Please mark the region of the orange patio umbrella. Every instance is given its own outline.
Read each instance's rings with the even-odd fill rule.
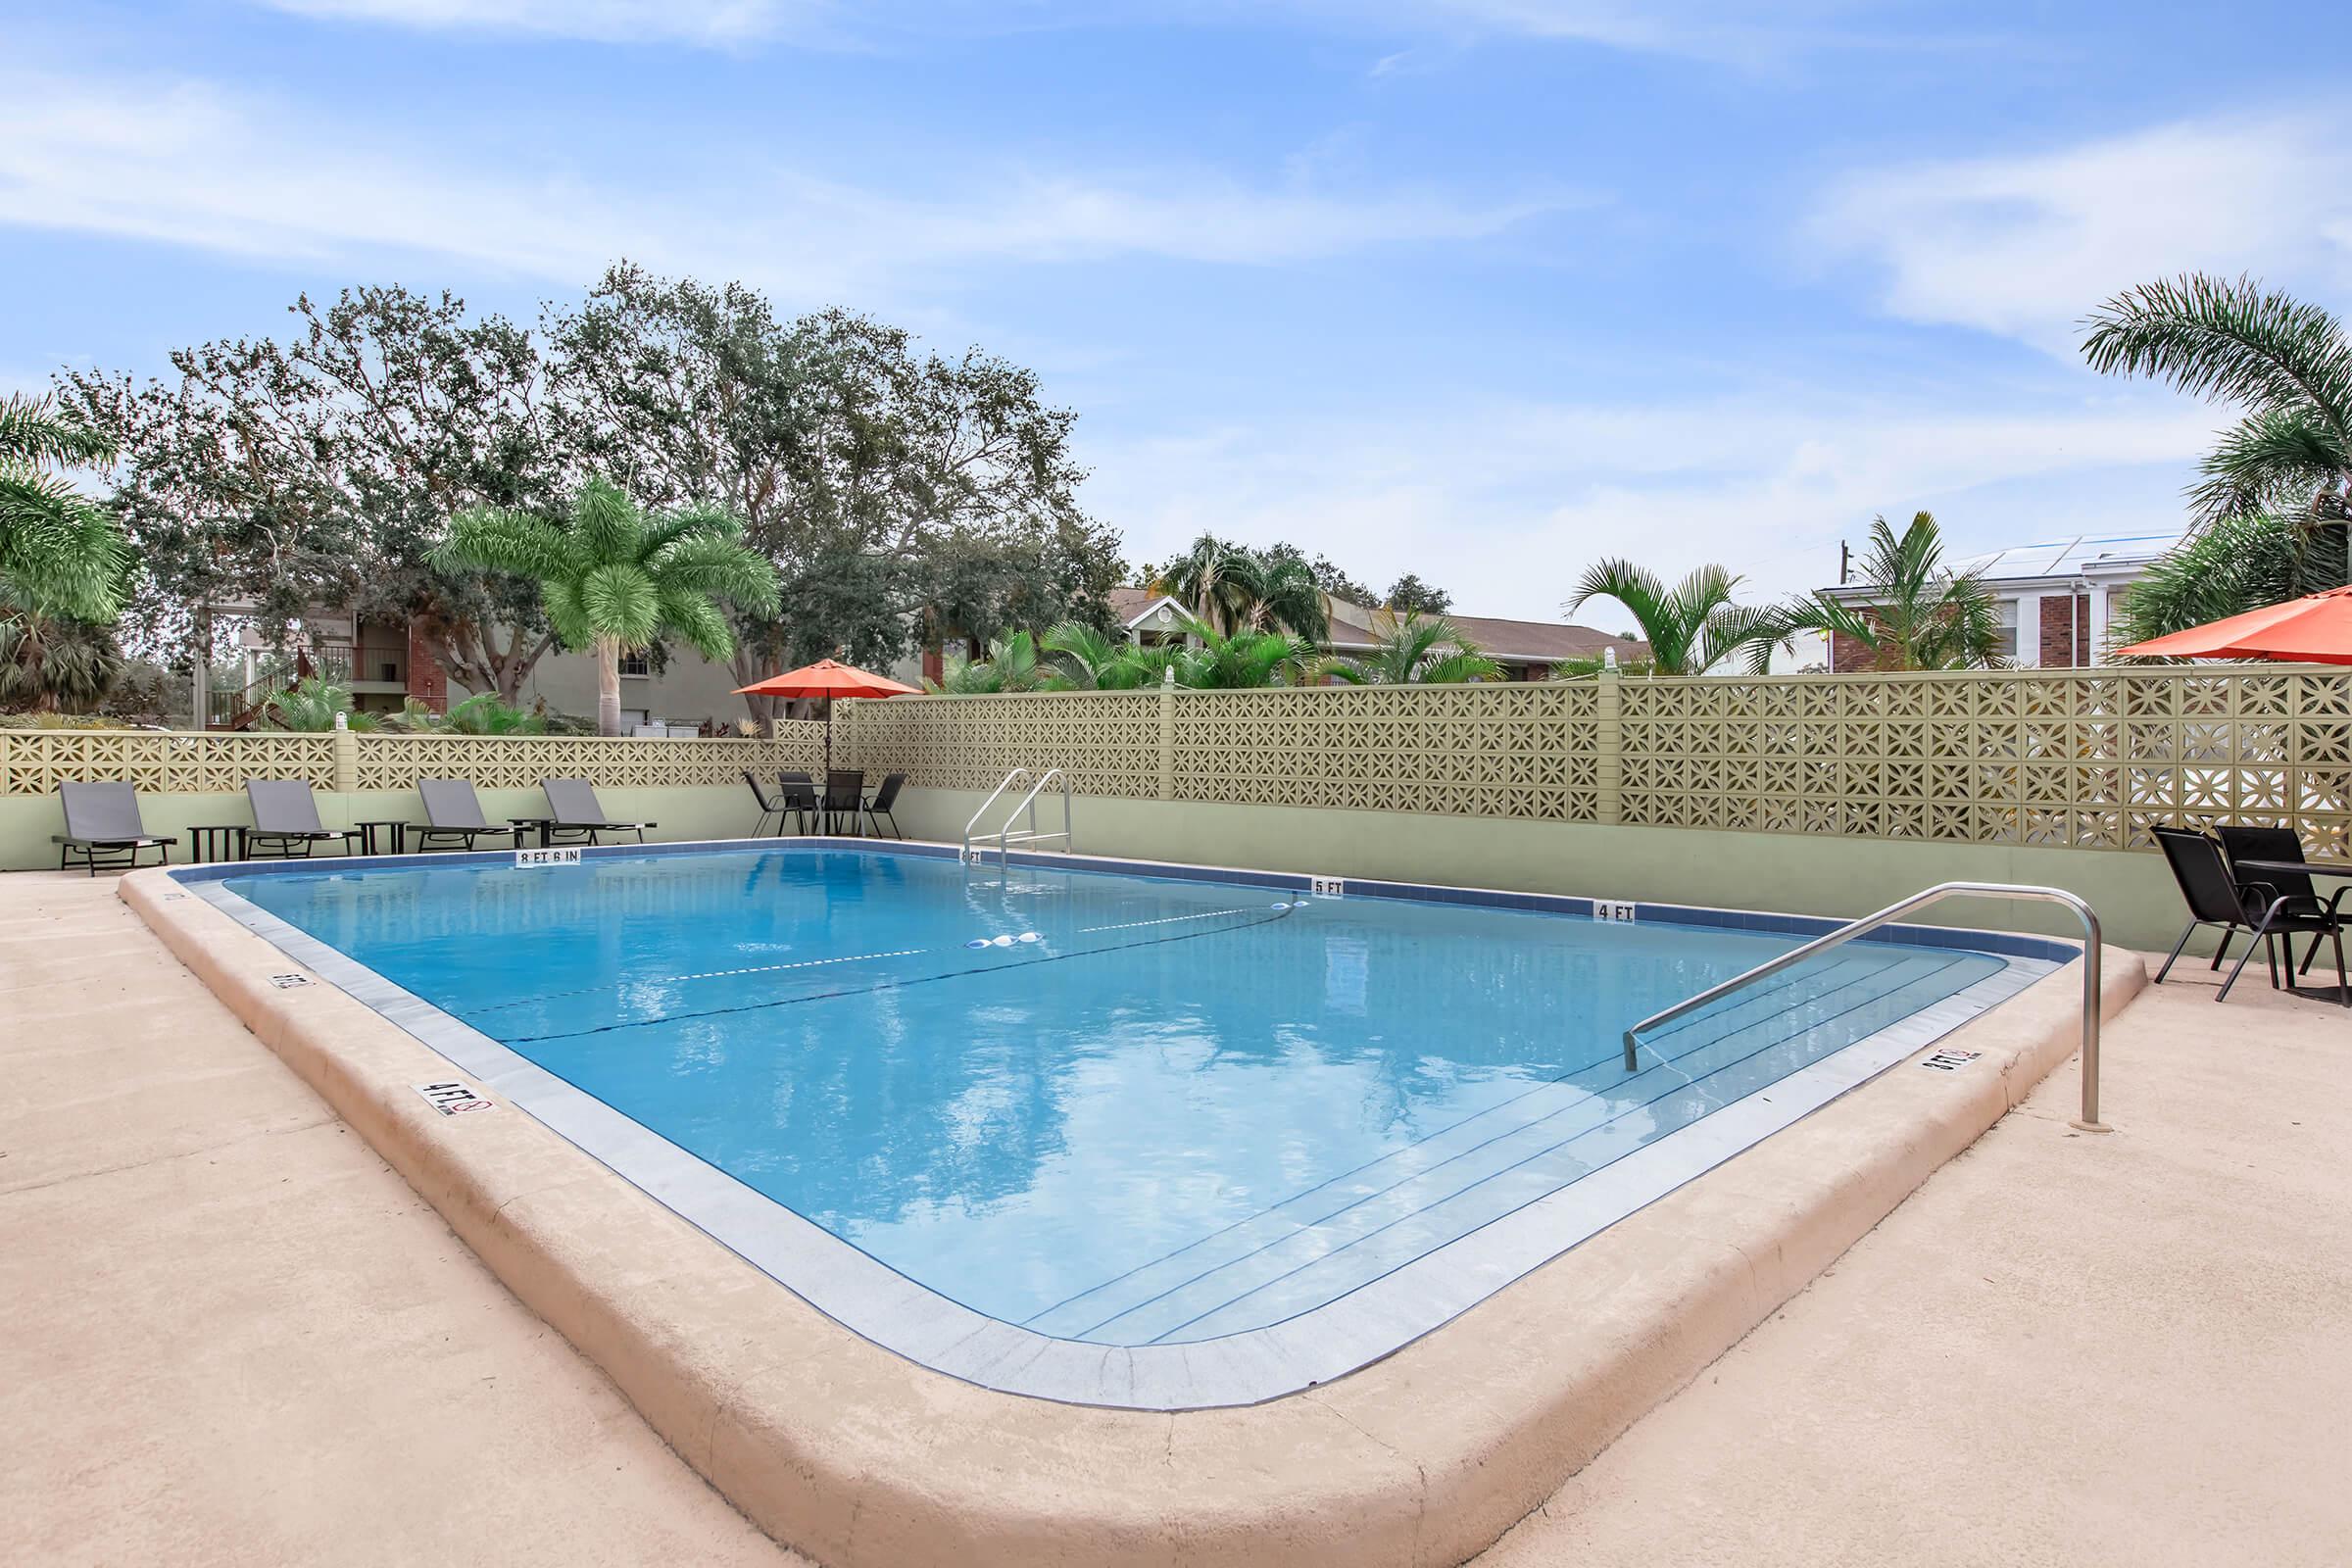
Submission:
[[[825,710],[824,767],[830,773],[830,699],[841,697],[889,697],[901,695],[920,695],[919,689],[878,674],[841,663],[829,658],[736,690],[737,694],[806,699],[828,699]]]
[[[2352,587],[2328,590],[2137,643],[2115,651],[2117,656],[2260,659],[2279,662],[2352,664]]]

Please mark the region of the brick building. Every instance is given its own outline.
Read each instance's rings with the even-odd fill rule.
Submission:
[[[1954,572],[1977,575],[1995,599],[2005,632],[2001,657],[2021,666],[2075,667],[2103,662],[2114,641],[2109,632],[2117,597],[2180,541],[2178,530],[2157,534],[2089,537],[2008,547],[1953,563]],[[1849,639],[1832,638],[1830,667],[1844,673],[1874,667],[1871,650]],[[1868,613],[1872,585],[1849,582],[1822,590],[1828,596]]]

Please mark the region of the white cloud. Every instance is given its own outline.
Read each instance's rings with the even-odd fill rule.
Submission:
[[[649,192],[506,152],[494,160],[461,160],[398,137],[373,140],[317,119],[279,113],[203,82],[151,85],[0,74],[0,223],[124,235],[250,256],[310,258],[377,253],[437,254],[570,283],[585,281],[621,254],[658,268],[744,277],[794,300],[870,298],[882,279],[989,262],[1071,264],[1142,254],[1214,264],[1283,264],[1386,244],[1477,238],[1568,203],[1562,196],[1472,205],[1423,190],[1336,195],[1306,177],[1257,185],[1199,168],[1099,174],[973,167],[952,172],[953,195],[928,198],[880,193],[789,172],[722,170],[695,188]]]
[[[2081,318],[2128,286],[2185,270],[2251,271],[2283,285],[2304,277],[2338,282],[2352,276],[2352,147],[2325,115],[2292,114],[2244,119],[2190,121],[2045,153],[1911,164],[1855,175],[1833,188],[1809,223],[1809,238],[1826,255],[1861,258],[1885,270],[1882,306],[1906,320],[1973,326],[2070,353]]]
[[[1131,559],[1161,560],[1204,529],[1261,544],[1279,538],[1324,553],[1377,587],[1411,569],[1448,589],[1465,613],[1552,616],[1582,568],[1603,556],[1626,555],[1671,577],[1706,561],[1745,573],[1756,597],[1775,597],[1834,579],[1838,539],[1859,539],[1872,514],[1936,510],[1956,552],[2070,535],[2153,530],[2180,516],[2178,489],[2216,423],[2210,412],[2153,393],[2013,412],[1892,411],[1860,405],[1790,408],[1785,398],[1651,407],[1509,406],[1468,410],[1447,418],[1304,422],[1139,441],[1102,440],[1081,428],[1084,456],[1096,466],[1087,502],[1125,528]]]

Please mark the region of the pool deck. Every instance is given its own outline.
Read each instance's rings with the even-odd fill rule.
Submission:
[[[2338,1563],[2352,1559],[2352,1500],[2339,1476],[2352,1443],[2352,1207],[2342,1198],[2352,1139],[2352,1017],[2251,988],[2218,1009],[2200,965],[2187,983],[2148,991],[2109,1031],[2104,1158],[2065,1158],[2075,1074],[2065,1067],[1766,1323],[1629,1432],[1481,1560],[1496,1563]],[[0,1421],[13,1436],[0,1497],[24,1561],[790,1562],[656,1438],[603,1376],[508,1294],[438,1218],[115,899],[111,880],[29,873],[0,876],[0,1282],[12,1328],[0,1341]]]

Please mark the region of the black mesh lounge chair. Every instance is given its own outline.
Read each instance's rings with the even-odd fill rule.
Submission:
[[[760,813],[756,823],[754,836],[770,836],[769,820],[771,816],[777,818],[772,832],[780,835],[783,815],[786,808],[779,801],[771,799],[756,774],[751,769],[743,769],[742,775],[754,795]]]
[[[863,770],[832,769],[827,772],[823,805],[825,831],[830,834],[839,831],[839,823],[846,817],[852,833],[858,832],[863,804]]]
[[[2239,885],[2263,884],[2287,901],[2286,912],[2299,915],[2324,914],[2336,919],[2339,904],[2352,887],[2340,887],[2330,899],[2322,900],[2308,875],[2273,870],[2241,870],[2241,863],[2249,860],[2304,862],[2305,857],[2300,837],[2290,829],[2275,826],[2217,826],[2215,832]],[[2321,948],[2321,936],[2314,933],[2299,971],[2307,974]]]
[[[781,810],[790,812],[794,817],[796,833],[807,834],[810,821],[819,817],[821,809],[820,803],[813,781],[806,772],[784,770],[779,773]],[[777,830],[781,833],[782,822],[780,816]]]
[[[880,836],[882,820],[888,819],[892,837],[902,839],[904,835],[892,814],[896,800],[906,781],[906,774],[895,772],[887,775],[865,808],[865,817],[874,836]]]
[[[328,829],[321,822],[310,783],[302,780],[248,780],[245,787],[255,823],[247,835],[247,858],[310,857],[319,843],[341,842],[343,854],[356,853],[362,836],[357,829],[342,830]]]
[[[51,837],[61,848],[60,870],[67,869],[76,856],[93,877],[98,869],[121,870],[135,867],[140,849],[157,848],[161,863],[170,863],[170,847],[177,842],[175,837],[151,835],[145,831],[134,788],[125,781],[64,782],[59,786],[66,832]]]
[[[429,825],[411,829],[417,851],[424,852],[450,844],[470,851],[480,837],[505,838],[515,848],[522,847],[524,828],[514,824],[490,824],[483,813],[471,781],[460,779],[421,779],[417,785]]]
[[[542,787],[550,808],[549,842],[559,842],[564,835],[582,839],[591,844],[600,844],[602,832],[634,833],[639,843],[643,843],[645,830],[660,825],[655,822],[620,822],[610,819],[601,807],[588,780],[576,779],[544,779]]]

